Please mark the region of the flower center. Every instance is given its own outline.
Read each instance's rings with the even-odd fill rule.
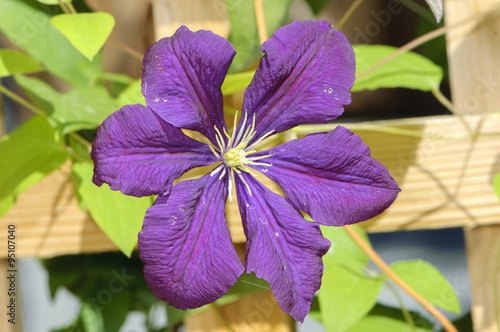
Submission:
[[[245,184],[251,196],[251,190],[241,174],[241,170],[255,176],[255,174],[246,165],[254,165],[271,166],[271,164],[259,162],[256,161],[271,156],[269,155],[254,157],[246,157],[257,151],[252,149],[275,131],[273,130],[267,133],[249,145],[249,143],[255,135],[255,115],[254,113],[252,123],[247,125],[248,116],[246,111],[240,128],[236,127],[237,117],[237,112],[234,119],[233,130],[231,137],[224,128],[222,134],[218,128],[214,126],[216,133],[216,139],[218,146],[208,145],[216,157],[223,161],[219,166],[212,171],[211,176],[221,172],[220,179],[228,172],[234,171]],[[232,185],[232,175],[229,178],[229,198],[232,203],[231,191]]]
[[[247,154],[245,150],[241,149],[231,148],[233,149],[230,149],[224,154],[223,159],[225,164],[230,167],[239,167],[249,163],[251,163],[252,162],[248,159],[246,157]]]

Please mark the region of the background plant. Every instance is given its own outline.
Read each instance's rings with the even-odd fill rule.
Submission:
[[[0,144],[0,217],[15,204],[16,196],[67,162],[71,165],[71,177],[82,208],[89,210],[94,220],[129,259],[113,254],[59,258],[45,262],[51,277],[51,290],[64,285],[84,301],[79,318],[65,330],[112,331],[119,329],[129,310],[138,309],[149,312],[156,302],[143,282],[141,263],[133,252],[145,210],[152,204],[152,198],[132,198],[110,190],[105,186],[98,188],[92,182],[92,162],[89,156],[90,148],[96,129],[106,117],[125,104],[146,103],[140,91],[140,81],[124,74],[107,72],[102,65],[102,45],[108,41],[115,22],[111,15],[101,12],[91,12],[82,1],[2,0],[0,4],[0,29],[10,42],[9,47],[0,50],[0,77],[12,77],[25,95],[18,94],[0,84],[0,92],[33,112],[34,116],[3,138]],[[323,228],[323,234],[333,242],[332,249],[324,258],[325,272],[315,308],[310,315],[322,323],[328,331],[403,331],[432,331],[434,323],[416,313],[407,312],[402,301],[399,310],[378,305],[377,301],[382,285],[393,285],[387,273],[368,267],[369,256],[352,237],[353,229],[368,244],[368,238],[359,226],[348,229]],[[407,88],[431,92],[453,111],[453,107],[439,90],[444,70],[424,56],[411,52],[412,48],[444,32],[440,32],[424,36],[400,49],[384,45],[354,45],[357,65],[356,81],[352,91],[371,90],[383,88]],[[226,5],[232,29],[229,39],[238,51],[222,89],[225,95],[239,93],[247,86],[253,75],[252,67],[261,55],[258,48],[263,34],[253,0],[227,1]],[[455,313],[460,311],[458,301],[449,282],[431,265],[422,261],[397,262],[391,266],[395,274],[427,301],[442,309]],[[264,1],[263,8],[266,31],[268,35],[287,22],[290,0]],[[112,296],[105,306],[92,300],[109,288],[110,271],[120,271],[125,266],[134,280]],[[214,305],[222,305],[268,285],[262,281],[248,275]],[[168,308],[169,328],[176,326],[185,314],[192,314]],[[442,2],[428,0],[432,13],[439,21],[442,15]],[[300,135],[311,132],[311,128],[297,127],[287,134]],[[309,0],[312,10],[318,10],[328,1]],[[337,27],[344,22],[362,1],[355,1]],[[116,46],[140,59],[142,55],[128,49],[122,45]],[[63,92],[49,82],[62,81],[66,87]],[[498,174],[493,183],[500,197]],[[30,74],[43,72],[48,80]],[[440,301],[444,290],[449,301]],[[112,270],[106,262],[116,262]]]

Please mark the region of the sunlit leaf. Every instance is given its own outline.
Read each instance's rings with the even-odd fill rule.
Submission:
[[[73,0],[36,0],[44,4],[49,5],[59,5],[59,2],[68,3],[72,1]]]
[[[50,23],[50,17],[60,11],[59,6],[48,6],[34,0],[0,0],[0,30],[12,43],[27,53],[53,75],[57,76],[72,85],[89,87],[96,72],[102,71],[99,61],[91,62],[86,58],[56,29]]]
[[[15,50],[9,49],[0,49],[0,77],[6,77],[14,74],[21,73],[29,73],[38,72],[44,69],[34,60],[28,56],[22,53]]]
[[[262,54],[260,50],[261,41],[260,43],[257,27],[253,0],[242,0],[238,1],[230,0],[225,0],[226,7],[231,25],[231,32],[229,39],[237,52],[230,68],[230,72],[239,72],[247,68],[259,58]],[[288,10],[291,0],[264,0],[263,2],[267,32],[269,36],[281,26],[285,23],[288,16]]]
[[[331,241],[332,245],[327,254],[323,257],[324,271],[321,287],[319,291],[319,299],[321,319],[327,331],[343,332],[364,317],[375,304],[385,279],[385,276],[375,276],[367,275],[365,271],[368,261],[368,257],[342,227],[321,227],[323,235]],[[367,236],[358,225],[350,226],[355,230],[368,242]]]
[[[20,75],[15,76],[16,81],[24,90],[30,99],[47,113],[47,115],[61,123],[63,128],[63,133],[85,129],[93,129],[100,125],[104,119],[112,113],[117,110],[117,102],[109,94],[105,88],[100,86],[90,87],[79,87],[71,90],[65,93],[60,93],[54,90],[50,85],[39,79]]]
[[[397,262],[391,265],[392,270],[413,289],[424,298],[431,303],[443,309],[453,313],[460,313],[460,303],[452,287],[445,277],[434,267],[430,263],[420,260],[414,260],[412,261],[403,261]]]
[[[126,256],[130,256],[137,243],[137,235],[141,228],[146,209],[153,203],[149,197],[137,198],[124,195],[117,191],[112,191],[107,184],[99,187],[92,183],[93,171],[93,165],[89,163],[77,163],[73,165],[72,176],[76,184],[78,193],[86,203],[93,218],[99,226]]]
[[[327,332],[340,332],[345,331],[366,315],[376,302],[385,279],[385,276],[371,277],[359,271],[355,271],[347,267],[343,267],[335,263],[329,264],[328,259],[325,259],[325,267],[322,281],[322,285],[319,292],[319,298],[320,310],[323,323]]]
[[[357,78],[351,91],[368,90],[373,90],[381,88],[407,88],[428,91],[438,88],[443,77],[443,72],[441,68],[426,58],[413,52],[407,52],[402,54],[381,66],[373,70],[370,68],[396,51],[397,49],[393,47],[382,45],[355,45],[354,48],[356,59],[356,76]]]
[[[48,122],[43,118],[38,116],[30,119],[9,135],[4,137],[0,143],[0,216],[4,215],[14,204],[17,196],[29,187],[40,180],[47,175],[61,166],[69,157],[64,145],[57,139],[55,131]]]
[[[227,75],[223,83],[221,88],[223,95],[230,95],[235,93],[241,91],[245,90],[250,83],[256,71],[248,71],[246,72],[236,73]]]
[[[117,108],[120,108],[126,105],[133,104],[141,104],[146,106],[146,102],[141,90],[141,80],[139,79],[134,81],[130,84],[118,95],[117,102]]]
[[[494,178],[493,183],[494,191],[499,199],[500,201],[500,173],[498,173]]]
[[[346,331],[351,332],[358,332],[362,331],[379,332],[431,332],[431,330],[418,327],[413,328],[408,324],[399,320],[391,318],[380,316],[376,316],[368,315],[362,319],[356,324]]]
[[[321,226],[322,235],[331,241],[331,247],[324,257],[324,261],[328,259],[328,263],[334,262],[342,266],[352,268],[356,271],[361,271],[368,263],[369,259],[365,252],[359,247],[345,230],[343,227],[329,227]],[[362,238],[369,243],[369,240],[365,232],[357,225],[352,225],[351,228],[357,231]]]
[[[87,58],[91,61],[103,45],[109,36],[114,26],[115,22],[113,16],[104,12],[96,12],[92,13],[62,14],[55,16],[50,20],[51,24],[61,32],[71,43],[78,50]]]

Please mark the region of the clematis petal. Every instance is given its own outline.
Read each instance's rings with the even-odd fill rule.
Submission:
[[[239,206],[245,233],[247,238],[245,264],[247,273],[255,272],[256,276],[267,280],[276,299],[281,308],[296,320],[302,322],[310,309],[314,294],[320,287],[323,268],[321,257],[327,252],[330,245],[329,241],[321,236],[321,232],[317,224],[306,221],[299,212],[283,197],[273,193],[262,185],[249,174],[242,172],[246,185],[237,176],[235,179]]]
[[[312,134],[300,139],[291,141],[275,148],[255,154],[257,156],[271,154],[272,156],[262,160],[268,163],[272,163],[272,167],[265,167],[255,164],[254,168],[262,172],[280,186],[287,197],[296,208],[306,212],[316,221],[324,225],[339,226],[364,221],[381,213],[395,200],[400,189],[387,170],[382,164],[370,157],[370,150],[363,142],[360,137],[343,127],[339,126],[334,130],[327,133]]]
[[[91,157],[94,161],[94,175],[93,180],[96,185],[100,186],[104,183],[108,183],[113,190],[120,190],[125,194],[140,197],[154,194],[163,195],[167,194],[170,190],[174,180],[189,169],[196,167],[209,165],[217,160],[207,145],[187,137],[181,130],[164,121],[147,107],[137,104],[135,105],[126,105],[108,117],[99,128],[92,147]]]
[[[227,176],[221,179],[208,175],[198,179],[183,181],[175,185],[169,197],[158,197],[154,205],[147,210],[142,230],[139,234],[139,247],[141,259],[145,262],[144,272],[146,281],[154,294],[176,308],[182,309],[195,308],[212,302],[224,295],[234,284],[243,271],[243,267],[232,244],[225,216],[225,203],[227,195]]]
[[[296,21],[291,24],[277,30],[270,39],[261,46],[264,55],[253,79],[245,93],[242,110],[247,110],[250,120],[255,112],[257,134],[253,139],[254,141],[269,131],[282,132],[303,123],[326,123],[340,116],[343,112],[343,107],[351,102],[350,91],[354,81],[355,65],[354,53],[352,48],[342,33],[337,31],[327,21],[308,21],[300,22]]]
[[[222,131],[225,126],[223,114],[223,103],[221,87],[229,66],[235,54],[235,50],[227,40],[209,31],[203,31],[192,32],[184,26],[177,30],[173,36],[161,39],[149,48],[144,57],[142,84],[142,90],[148,106],[165,120],[177,127],[201,132],[215,144],[215,136],[214,125]]]

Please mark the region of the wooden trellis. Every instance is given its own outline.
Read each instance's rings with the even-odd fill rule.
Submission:
[[[372,149],[372,155],[386,166],[403,190],[397,200],[385,213],[363,224],[369,232],[378,232],[455,227],[464,227],[473,301],[472,310],[475,331],[492,332],[498,329],[493,302],[500,294],[493,294],[494,279],[500,284],[500,274],[494,275],[495,252],[500,236],[500,204],[493,191],[492,176],[500,171],[500,27],[500,11],[493,11],[487,16],[478,15],[500,5],[500,0],[447,0],[445,4],[445,19],[449,27],[477,13],[477,19],[447,31],[448,51],[453,102],[469,126],[477,134],[473,138],[456,116],[441,116],[349,124],[344,124],[362,137]],[[17,232],[17,257],[51,257],[59,255],[117,250],[115,246],[96,225],[88,214],[79,209],[67,169],[63,167],[38,183],[19,196],[16,206],[0,219],[0,230],[7,230],[7,225],[15,224]],[[224,321],[237,331],[294,331],[294,326],[289,316],[281,312],[270,292],[261,292],[244,298],[236,303],[189,317],[185,322],[186,331],[228,331]],[[194,30],[205,28],[225,36],[229,34],[229,25],[223,9],[223,1],[193,0],[152,0],[156,38],[172,34],[179,25],[184,24]],[[237,204],[227,207],[228,220],[233,238],[239,250],[245,240],[239,220]],[[391,127],[418,133],[414,136],[400,135]],[[0,300],[6,296],[4,278],[0,278]],[[1,247],[6,248],[6,231],[0,233]],[[13,325],[3,325],[1,331],[11,331]],[[6,249],[0,252],[5,257]]]

